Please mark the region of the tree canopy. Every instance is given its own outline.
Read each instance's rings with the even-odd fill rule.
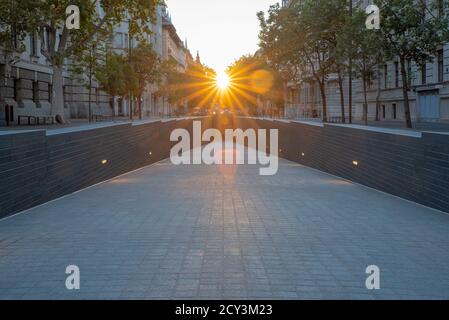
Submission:
[[[379,64],[395,56],[399,58],[403,85],[404,111],[407,126],[411,127],[406,61],[414,61],[419,65],[432,61],[441,45],[449,40],[449,25],[447,15],[434,13],[441,9],[441,1],[433,2],[429,5],[426,1],[394,0],[377,0],[373,1],[381,8],[381,21],[380,30],[368,30],[365,25],[367,14],[359,8],[355,8],[351,17],[347,0],[305,0],[293,1],[288,7],[282,7],[278,4],[271,6],[266,17],[262,12],[258,14],[260,25],[260,44],[261,52],[266,58],[271,67],[279,72],[285,82],[313,82],[319,86],[323,111],[323,121],[327,121],[327,98],[326,85],[330,73],[337,73],[341,87],[343,74],[354,74],[361,79],[364,86],[365,102],[366,109],[366,86],[373,76]],[[344,106],[343,94],[341,89],[341,105]],[[351,59],[354,63],[353,68],[348,68]],[[367,110],[364,110],[364,117],[367,118]],[[342,114],[344,118],[344,107]]]
[[[10,0],[1,2],[0,9],[0,26],[9,26],[14,29],[14,34],[23,37],[27,34],[37,33],[42,41],[41,53],[53,67],[53,80],[54,96],[52,100],[52,114],[63,115],[63,83],[62,70],[65,60],[88,51],[92,41],[96,41],[101,37],[111,38],[113,27],[125,22],[129,24],[129,32],[131,37],[140,38],[151,32],[150,25],[154,19],[157,6],[163,2],[159,0],[32,0]],[[77,5],[80,9],[80,29],[69,29],[66,24],[66,8],[70,5]],[[4,39],[6,33],[2,33]]]

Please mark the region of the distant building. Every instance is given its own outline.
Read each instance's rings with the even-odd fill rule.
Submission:
[[[162,50],[162,55],[165,60],[171,59],[177,62],[178,72],[185,72],[188,64],[187,63],[188,56],[190,53],[187,48],[185,43],[181,40],[174,25],[167,9],[164,7],[162,11],[162,22],[163,32],[162,39],[163,43]],[[171,115],[177,112],[183,113],[187,107],[186,101],[180,101],[173,105],[168,102],[167,98],[164,98],[164,113]]]
[[[165,60],[171,58],[175,60],[178,64],[180,71],[185,71],[187,64],[187,50],[183,42],[178,35],[175,27],[172,22],[171,18],[167,11],[165,10],[162,17],[163,25],[163,56]]]

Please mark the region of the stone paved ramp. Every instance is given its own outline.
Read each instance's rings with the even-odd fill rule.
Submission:
[[[113,180],[0,221],[0,299],[122,299],[165,298],[188,299],[192,298],[219,299],[224,298],[299,299],[380,299],[449,298],[449,216],[445,214],[282,160],[277,176],[259,177],[257,166],[174,166],[166,161],[117,178]],[[79,265],[81,272],[81,291],[70,291],[65,288],[65,267],[72,264]],[[365,288],[366,266],[379,265],[381,272],[381,290],[371,292]]]

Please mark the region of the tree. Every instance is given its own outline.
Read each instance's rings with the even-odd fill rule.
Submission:
[[[262,11],[257,14],[260,25],[259,41],[260,52],[265,58],[269,66],[278,72],[284,83],[293,82],[298,82],[302,80],[302,76],[301,72],[304,64],[303,57],[296,42],[291,40],[296,38],[295,25],[298,19],[298,11],[293,7],[281,8],[280,3],[270,6],[267,18]]]
[[[162,79],[160,64],[160,60],[150,44],[142,41],[137,48],[133,49],[132,55],[128,57],[129,63],[132,69],[129,73],[133,75],[134,81],[131,77],[129,84],[130,90],[135,97],[137,97],[138,105],[139,118],[142,119],[142,107],[141,102],[143,93],[147,84],[154,83],[160,83]]]
[[[336,49],[337,55],[337,61],[341,60],[346,62],[350,58],[352,62],[352,72],[361,79],[364,99],[363,108],[363,119],[366,125],[368,122],[368,112],[367,89],[373,78],[375,78],[375,72],[380,64],[389,58],[388,49],[380,32],[372,30],[368,30],[365,25],[366,17],[366,13],[361,10],[354,10],[352,15],[347,22],[337,37],[337,45]],[[343,90],[341,85],[340,90]]]
[[[150,44],[145,41],[141,41],[137,48],[133,48],[132,55],[128,54],[126,55],[108,52],[107,44],[100,42],[93,42],[89,48],[85,48],[90,52],[80,54],[79,52],[78,56],[82,57],[72,69],[76,73],[82,76],[81,81],[83,81],[89,90],[89,97],[91,94],[92,85],[94,80],[98,80],[103,90],[113,96],[129,97],[133,96],[137,98],[138,104],[139,119],[142,117],[141,102],[142,95],[147,84],[160,82],[161,75],[159,58]]]
[[[205,109],[210,108],[216,103],[217,99],[216,84],[214,80],[216,73],[213,69],[202,64],[198,58],[195,62],[188,65],[184,75],[184,83],[183,87],[188,106],[189,111],[195,108]]]
[[[391,52],[399,58],[403,88],[404,111],[407,128],[412,128],[412,124],[410,110],[410,104],[408,95],[409,87],[406,64],[407,61],[416,61],[418,65],[425,65],[425,63],[433,60],[439,46],[449,40],[449,24],[448,17],[444,15],[436,15],[433,13],[436,5],[435,3],[428,8],[424,0],[413,1],[407,0],[376,0],[375,3],[381,8],[381,31],[386,42]]]
[[[113,99],[117,96],[121,97],[125,96],[129,92],[127,86],[128,86],[125,74],[129,69],[128,67],[124,67],[127,65],[127,61],[125,57],[116,53],[111,52],[106,55],[105,62],[99,66],[96,71],[95,76],[99,83],[102,90],[109,94],[111,98],[110,104],[114,116],[114,103]]]
[[[347,12],[347,0],[306,0],[293,2],[288,8],[282,8],[278,5],[271,6],[267,20],[261,12],[259,16],[261,31],[259,37],[261,41],[260,45],[263,52],[267,56],[270,63],[277,65],[292,78],[312,79],[318,84],[322,100],[323,116],[323,121],[327,121],[327,107],[326,84],[329,74],[335,70],[337,37],[345,23]]]
[[[19,53],[24,52],[25,48],[23,41],[27,35],[26,30],[30,30],[30,22],[25,16],[20,13],[29,8],[25,1],[15,0],[9,0],[7,1],[0,1],[0,43],[3,61],[7,70],[15,63],[16,59],[14,59],[14,52]],[[1,89],[0,91],[0,102],[2,102]]]
[[[188,109],[199,108],[204,110],[208,106],[212,106],[217,100],[215,77],[216,73],[214,70],[202,64],[199,60],[189,63],[184,71],[173,58],[169,58],[161,63],[162,84],[159,91],[161,95],[166,96],[170,104],[182,103],[187,105]]]
[[[130,36],[137,36],[150,32],[149,23],[154,19],[154,15],[157,5],[161,2],[157,0],[37,0],[33,1],[9,0],[19,5],[15,9],[17,15],[28,22],[24,25],[20,25],[24,32],[38,32],[43,44],[41,52],[53,68],[53,85],[54,93],[51,114],[63,116],[63,106],[64,102],[63,91],[63,68],[65,59],[72,57],[76,51],[81,52],[80,48],[89,44],[92,39],[101,32],[112,33],[112,27],[123,21],[129,21]],[[77,5],[81,12],[81,28],[69,30],[66,24],[65,10],[70,5]],[[6,14],[4,6],[0,6],[0,17]]]
[[[3,1],[0,1],[0,43],[4,56],[10,55],[14,52],[22,52],[25,48],[23,41],[27,35],[27,31],[32,27],[31,21],[27,19],[27,16],[22,14],[24,11],[29,9],[29,5],[26,1],[14,0]]]
[[[339,93],[340,97],[340,108],[342,123],[346,123],[345,106],[345,97],[344,86],[345,74],[349,67],[346,63],[347,59],[345,55],[343,54],[338,54],[337,52],[335,66],[335,70],[338,76]]]
[[[76,63],[69,65],[70,70],[74,76],[77,76],[79,81],[83,84],[88,91],[89,100],[88,103],[88,117],[89,121],[92,121],[92,90],[94,87],[94,82],[97,81],[95,75],[102,70],[101,69],[105,62],[108,48],[107,42],[100,40],[101,36],[91,40],[88,44],[76,49],[74,54],[77,58]]]
[[[139,77],[136,71],[131,63],[129,56],[123,56],[124,62],[122,65],[123,74],[123,78],[125,91],[122,95],[122,97],[126,97],[129,104],[129,115],[131,120],[133,119],[134,111],[134,99],[140,91]]]
[[[185,87],[185,72],[181,71],[177,61],[171,57],[169,59],[162,62],[161,66],[161,70],[163,79],[160,88],[159,93],[167,98],[169,104],[181,103],[186,96]]]
[[[347,11],[346,4],[346,0],[304,0],[296,5],[300,13],[298,23],[296,30],[299,40],[300,50],[304,56],[308,66],[308,70],[318,85],[320,90],[322,102],[323,114],[323,121],[327,122],[327,107],[326,84],[329,75],[335,67],[336,63],[336,58],[335,51],[337,44],[337,38],[339,33],[345,24]]]
[[[259,99],[264,100],[271,100],[278,109],[283,103],[283,82],[279,73],[270,67],[263,55],[257,53],[254,55],[245,55],[236,60],[233,64],[228,67],[227,72],[231,78],[232,84],[230,90],[238,105],[242,108],[246,107],[245,113],[251,113],[247,105],[256,106]]]

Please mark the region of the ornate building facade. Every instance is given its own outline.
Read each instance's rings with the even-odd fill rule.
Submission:
[[[0,44],[0,125],[5,124],[5,105],[12,106],[15,123],[19,115],[27,115],[42,116],[50,114],[52,95],[52,69],[40,51],[42,43],[36,35],[31,35],[26,37],[23,44],[25,49],[23,52],[6,55]],[[130,117],[130,101],[117,97],[111,97],[100,89],[98,85],[94,80],[89,102],[89,92],[84,81],[86,76],[73,73],[71,66],[77,63],[67,58],[64,69],[64,115],[66,119],[82,118],[87,119],[90,105],[92,115],[97,115]],[[165,5],[160,5],[157,9],[155,22],[150,25],[153,34],[148,35],[148,39],[157,55],[162,59],[167,59],[169,55],[175,56],[180,63],[185,63],[188,51],[179,39],[172,23],[167,21],[167,9]],[[158,85],[148,84],[141,101],[143,117],[169,115],[171,111],[164,97],[158,93]],[[129,37],[128,23],[126,21],[115,27],[110,46],[115,52],[124,54],[138,46],[137,41]],[[170,50],[176,49],[170,55],[167,50],[170,45]],[[101,10],[98,4],[98,9],[101,15]]]

